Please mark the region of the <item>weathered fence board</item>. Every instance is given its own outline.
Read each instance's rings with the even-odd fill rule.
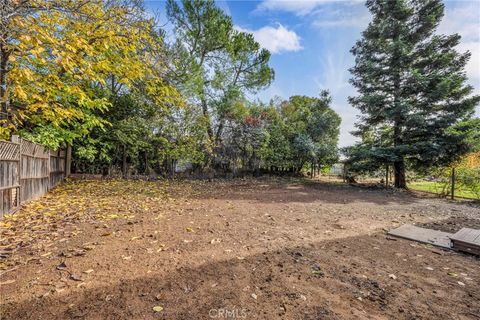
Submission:
[[[55,151],[49,150],[43,146],[14,136],[11,141],[0,141],[0,217],[15,210],[21,203],[42,195],[62,181],[65,177],[66,169],[66,151],[62,149]]]
[[[2,141],[0,144],[0,216],[11,211],[20,204],[18,199],[20,184],[19,174],[20,160],[20,143]]]

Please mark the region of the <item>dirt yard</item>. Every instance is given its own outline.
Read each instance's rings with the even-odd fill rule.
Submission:
[[[448,231],[456,231],[463,227],[480,228],[480,209],[478,205],[415,196],[408,193],[296,180],[261,179],[205,182],[79,181],[66,183],[2,221],[1,249],[1,319],[480,319],[480,259],[408,241],[386,237],[385,230],[408,222]]]

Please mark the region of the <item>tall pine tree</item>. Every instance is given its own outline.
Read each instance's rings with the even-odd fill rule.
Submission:
[[[350,103],[362,112],[354,134],[362,138],[361,144],[351,149],[352,157],[369,164],[369,169],[383,165],[393,164],[395,172],[395,187],[406,188],[405,172],[406,162],[414,167],[426,167],[451,163],[469,150],[468,123],[472,118],[480,97],[472,95],[473,88],[466,84],[466,76],[464,68],[470,57],[470,52],[462,53],[455,50],[460,40],[460,35],[438,35],[434,33],[444,14],[444,6],[440,0],[369,0],[365,3],[374,17],[361,38],[351,50],[355,57],[355,66],[350,70],[353,75],[351,82],[358,90],[359,96],[349,98]],[[461,122],[463,130],[455,130]]]

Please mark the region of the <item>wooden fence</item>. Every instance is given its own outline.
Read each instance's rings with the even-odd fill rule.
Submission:
[[[14,212],[24,202],[42,195],[62,181],[69,170],[69,166],[70,158],[67,162],[67,150],[61,149],[56,151],[50,150],[39,144],[33,143],[18,137],[14,136],[11,141],[0,141],[0,217],[8,213]]]

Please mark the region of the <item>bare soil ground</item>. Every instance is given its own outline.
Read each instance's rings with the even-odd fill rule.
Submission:
[[[0,295],[1,319],[480,319],[480,259],[475,257],[404,240],[387,237],[384,231],[408,222],[452,232],[464,227],[480,228],[480,209],[477,205],[416,196],[409,193],[299,180],[261,179],[205,182],[77,181],[66,183],[2,221]]]

